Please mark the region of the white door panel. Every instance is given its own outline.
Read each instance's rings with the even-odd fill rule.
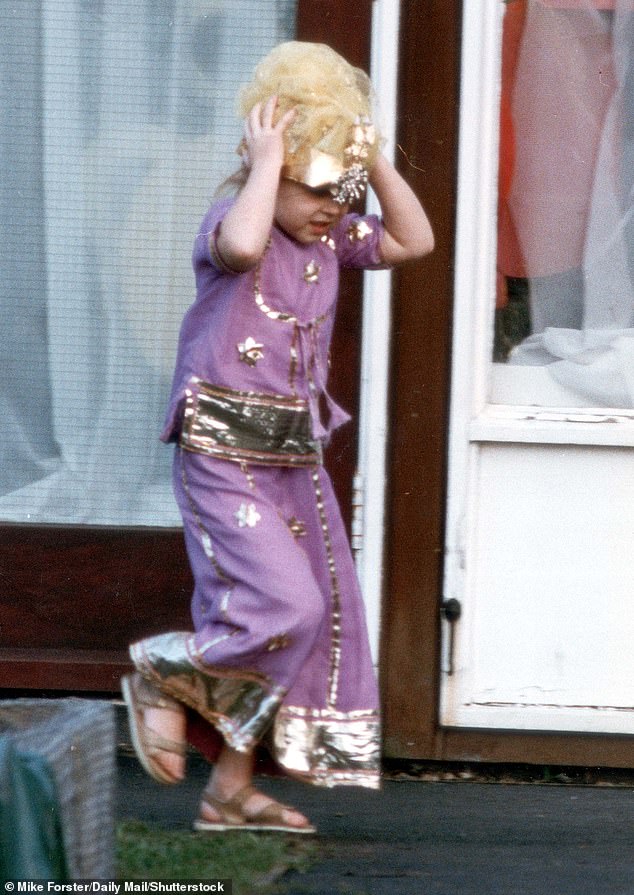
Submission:
[[[634,640],[632,537],[634,530],[634,469],[627,449],[567,446],[504,445],[488,444],[479,449],[478,477],[472,498],[475,506],[462,615],[456,635],[454,671],[445,681],[442,723],[482,727],[546,728],[634,732],[634,716],[631,644]],[[615,489],[614,473],[620,467],[631,471]]]

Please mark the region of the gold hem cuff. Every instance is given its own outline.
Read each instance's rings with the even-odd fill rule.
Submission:
[[[371,711],[339,712],[328,710],[315,710],[292,706],[283,706],[277,713],[271,735],[271,745],[276,761],[291,775],[317,786],[331,787],[342,785],[353,785],[376,789],[380,788],[380,720],[377,712]]]
[[[219,669],[203,665],[196,651],[193,635],[188,632],[171,632],[139,641],[130,647],[130,655],[138,671],[151,681],[164,693],[171,696],[196,711],[219,731],[229,746],[240,752],[248,752],[255,746],[269,727],[285,693],[283,688],[273,685],[262,675],[230,669]]]

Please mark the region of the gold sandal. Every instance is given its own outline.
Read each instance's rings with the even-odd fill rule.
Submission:
[[[216,812],[220,819],[216,821],[209,821],[199,818],[193,824],[194,830],[201,832],[223,832],[234,829],[267,832],[281,832],[297,834],[316,834],[316,828],[310,824],[301,826],[286,823],[283,818],[285,811],[295,811],[291,807],[273,800],[264,805],[259,811],[246,815],[244,809],[245,804],[252,795],[260,793],[253,786],[246,786],[230,799],[223,801],[211,795],[207,790],[203,791],[202,800]]]
[[[128,711],[128,718],[133,747],[139,761],[146,772],[157,782],[165,784],[174,784],[180,782],[184,775],[179,777],[173,775],[155,760],[160,753],[170,753],[185,757],[186,749],[186,742],[172,740],[164,737],[146,725],[144,719],[146,710],[152,708],[184,713],[184,709],[181,704],[163,694],[137,672],[130,676],[124,676],[121,681],[122,692]]]

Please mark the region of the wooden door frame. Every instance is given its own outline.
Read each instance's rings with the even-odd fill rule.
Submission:
[[[435,230],[437,246],[430,258],[405,267],[395,275],[392,362],[384,607],[381,642],[381,676],[384,723],[384,750],[386,757],[452,761],[516,762],[631,767],[632,738],[626,736],[563,734],[441,728],[438,720],[440,617],[447,473],[446,469],[454,263],[461,27],[461,0],[401,0],[398,165],[427,207]]]

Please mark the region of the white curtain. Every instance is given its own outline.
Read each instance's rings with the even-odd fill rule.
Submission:
[[[180,319],[194,297],[190,258],[195,232],[218,183],[236,168],[240,125],[235,113],[235,92],[265,51],[294,34],[295,2],[286,0],[44,0],[3,3],[0,42],[0,226],[2,329],[0,340],[0,516],[2,520],[47,523],[170,526],[180,523],[170,489],[171,450],[158,441],[172,370]]]
[[[526,279],[531,333],[509,354],[508,363],[543,367],[558,385],[564,401],[590,406],[634,408],[634,0],[508,0],[505,15],[506,56],[503,83],[502,167],[507,178],[502,187],[498,268],[503,275]]]

